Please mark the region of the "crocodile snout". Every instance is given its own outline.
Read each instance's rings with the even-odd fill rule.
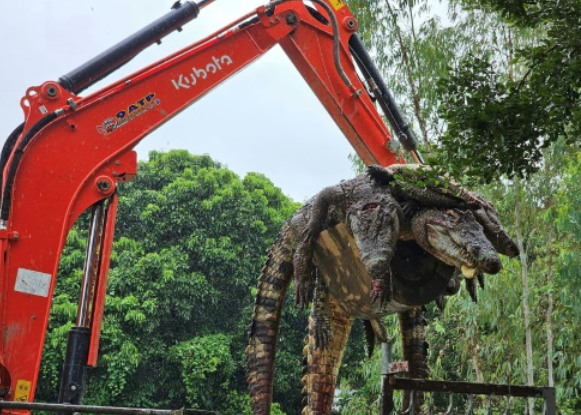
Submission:
[[[485,258],[480,264],[480,268],[487,274],[495,274],[499,273],[502,269],[502,263],[500,259],[497,255],[490,255]]]

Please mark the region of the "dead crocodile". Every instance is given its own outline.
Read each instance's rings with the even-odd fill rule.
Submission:
[[[498,252],[512,257],[518,255],[518,248],[502,227],[493,206],[479,195],[469,191],[448,178],[430,176],[430,171],[419,165],[397,165],[386,168],[378,166],[368,166],[367,173],[324,189],[291,217],[291,227],[298,232],[292,243],[295,284],[295,302],[302,307],[311,303],[314,291],[315,273],[313,258],[315,242],[323,230],[343,222],[352,233],[362,254],[361,260],[372,276],[372,301],[379,299],[382,304],[391,300],[391,277],[390,264],[401,227],[414,212],[421,208],[455,208],[472,211],[475,218],[483,227],[485,233]],[[463,273],[473,275],[477,270],[464,263]]]
[[[427,345],[424,334],[425,319],[422,306],[444,295],[453,295],[458,291],[460,284],[456,267],[467,266],[477,269],[481,279],[482,263],[489,274],[500,271],[499,257],[470,211],[428,209],[419,211],[412,219],[412,239],[398,241],[391,266],[394,284],[393,300],[386,306],[379,309],[369,301],[369,275],[361,264],[348,266],[358,260],[352,249],[354,241],[340,229],[334,228],[324,233],[318,242],[315,252],[315,263],[320,271],[317,280],[315,297],[309,320],[309,333],[305,340],[303,366],[303,389],[304,415],[329,415],[332,407],[336,382],[344,350],[352,324],[356,318],[366,320],[366,333],[369,345],[373,345],[375,336],[382,341],[387,341],[380,317],[390,313],[398,312],[402,339],[403,359],[409,362],[410,376],[417,378],[427,378],[429,373],[427,362]],[[471,273],[466,280],[467,288],[471,290],[475,275]],[[422,397],[418,393],[414,400],[416,411],[421,403]],[[403,401],[407,409],[408,399]]]
[[[275,350],[282,304],[293,273],[292,261],[294,241],[299,236],[290,221],[283,228],[273,246],[261,275],[253,320],[250,332],[250,344],[247,350],[247,366],[252,406],[255,414],[269,414],[272,397],[272,388]],[[398,272],[394,272],[395,279],[393,299],[400,304],[396,310],[388,303],[381,306],[377,303],[372,304],[368,293],[370,289],[368,284],[361,284],[362,290],[367,289],[367,293],[363,291],[358,297],[360,301],[367,302],[366,307],[370,310],[376,310],[376,314],[358,315],[358,317],[376,320],[387,312],[404,312],[422,303],[434,300],[438,295],[445,293],[454,272],[454,266],[467,266],[471,269],[482,264],[492,272],[500,271],[500,262],[493,248],[482,234],[482,240],[489,243],[485,249],[467,246],[457,252],[478,252],[482,261],[478,263],[478,258],[470,257],[451,263],[449,268],[439,271],[442,276],[439,282],[442,292],[433,291],[432,297],[405,302],[405,296],[411,296],[398,288],[406,284],[399,284]],[[351,324],[332,325],[333,313],[326,321],[319,312],[313,321],[318,323],[313,327],[318,334],[313,338],[328,338],[336,348],[342,349]],[[397,271],[400,267],[406,272],[405,263],[400,264],[400,260],[404,260],[403,256],[398,255],[391,267]],[[350,321],[354,318],[335,306],[335,317],[345,321],[347,315]],[[337,360],[327,368],[339,371],[340,355]],[[329,336],[325,333],[334,327],[343,333]],[[322,395],[309,396],[309,402],[318,402]],[[421,211],[415,216],[427,220],[430,216],[421,215]],[[313,377],[308,377],[313,386],[320,382],[313,381]],[[334,388],[334,374],[331,382],[325,382]],[[434,225],[441,226],[442,220],[437,220]],[[412,229],[421,230],[421,226],[413,226]],[[333,303],[328,303],[329,311],[333,308]],[[435,252],[435,247],[430,245],[428,249]],[[449,260],[448,254],[442,253],[443,257]],[[325,321],[330,323],[326,326],[320,323]],[[317,374],[323,377],[327,375],[321,372]],[[429,244],[431,238],[425,238]],[[414,257],[413,262],[419,262]],[[306,385],[306,392],[310,388]],[[328,400],[331,395],[326,394]],[[313,370],[318,370],[314,365]]]

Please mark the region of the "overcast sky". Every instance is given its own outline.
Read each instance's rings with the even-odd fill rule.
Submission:
[[[277,48],[225,83],[143,140],[137,148],[140,158],[145,159],[149,150],[186,149],[195,154],[208,154],[242,176],[251,171],[262,172],[287,194],[297,201],[302,201],[328,186],[354,175],[347,157],[353,150],[322,106],[281,50]],[[24,118],[18,102],[27,88],[58,78],[169,11],[174,0],[41,0],[13,1],[3,0],[0,4],[0,114],[0,143]],[[169,35],[160,46],[152,46],[127,65],[88,91],[100,88],[115,80],[173,52],[222,27],[247,12],[263,4],[267,0],[218,0],[201,11],[200,17],[185,26],[183,32]]]

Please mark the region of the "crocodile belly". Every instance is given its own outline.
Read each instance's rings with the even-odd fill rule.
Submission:
[[[443,263],[424,251],[413,241],[398,241],[394,257],[391,263],[393,278],[393,300],[382,307],[377,302],[372,304],[370,300],[372,278],[361,261],[358,249],[353,238],[346,229],[343,223],[324,231],[317,240],[314,258],[315,264],[327,284],[330,293],[345,312],[358,319],[372,319],[399,312],[434,301],[437,297],[444,294],[455,269]]]

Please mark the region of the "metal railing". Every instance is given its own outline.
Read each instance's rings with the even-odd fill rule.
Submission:
[[[485,415],[493,415],[493,406],[499,407],[499,397],[504,397],[504,402],[500,402],[500,411],[495,409],[495,413],[506,415],[513,413],[512,408],[513,398],[524,398],[524,415],[530,414],[528,398],[543,399],[544,403],[542,415],[557,415],[555,387],[545,387],[520,386],[501,384],[445,381],[438,381],[422,379],[402,378],[395,375],[407,371],[407,364],[403,363],[391,364],[391,344],[385,343],[382,348],[382,399],[380,409],[380,415],[419,415],[414,397],[415,393],[431,393],[427,405],[422,413],[428,415],[476,415],[475,401],[474,396],[483,395],[489,397],[485,400],[484,409]],[[409,403],[406,408],[396,409],[393,400],[393,390],[400,390],[409,392]],[[437,411],[435,400],[435,394],[448,394],[448,404],[444,411]],[[454,399],[454,395],[463,395],[464,407],[461,411],[456,409]]]
[[[0,410],[7,409],[17,409],[35,411],[48,411],[64,413],[82,413],[105,414],[132,415],[220,415],[216,412],[193,409],[166,410],[142,408],[115,407],[103,406],[79,405],[35,402],[24,402],[0,401]]]

